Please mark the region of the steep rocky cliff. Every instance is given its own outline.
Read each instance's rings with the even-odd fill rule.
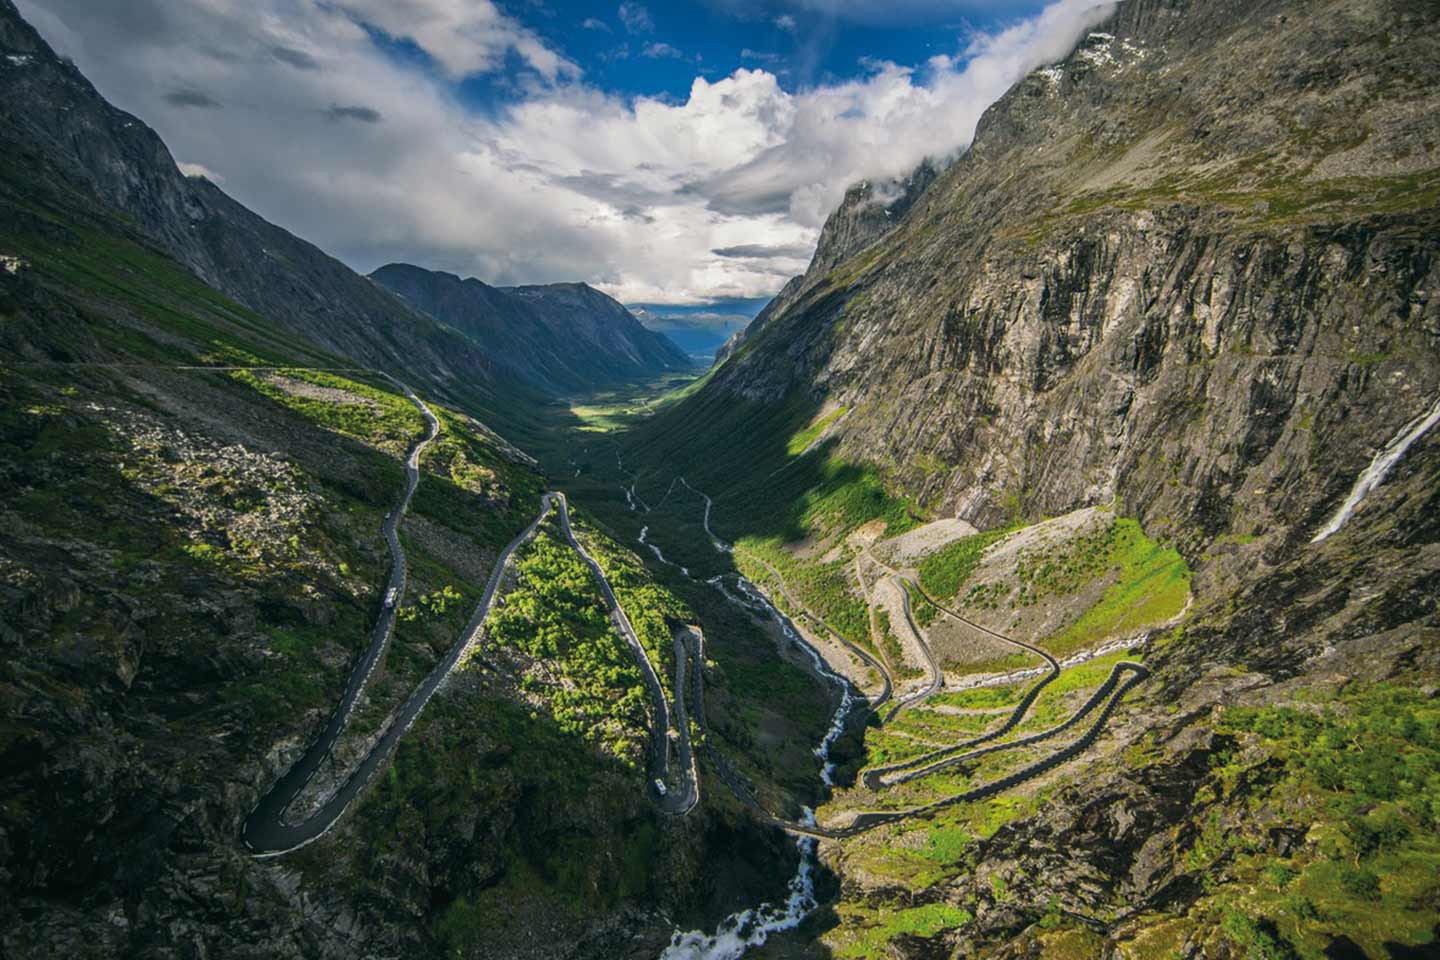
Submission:
[[[561,284],[497,289],[480,281],[404,264],[390,264],[375,271],[369,278],[424,313],[485,345],[495,364],[519,380],[549,392],[572,390],[688,369],[692,364],[682,351],[661,334],[646,330],[622,304],[584,284]]]
[[[904,517],[862,483],[869,474],[931,516],[957,516],[985,530],[1110,505],[1180,551],[1194,572],[1194,601],[1182,628],[1143,645],[1156,680],[1139,688],[1137,715],[1115,730],[1109,748],[1051,783],[1045,810],[1014,820],[958,858],[950,879],[901,880],[874,867],[873,848],[835,843],[826,855],[845,879],[844,903],[950,911],[959,921],[891,942],[892,955],[915,956],[1163,955],[1288,956],[1287,936],[1305,953],[1386,939],[1366,918],[1419,910],[1410,943],[1434,941],[1433,848],[1420,841],[1434,784],[1406,793],[1419,804],[1392,847],[1365,847],[1357,822],[1395,795],[1312,771],[1353,762],[1318,738],[1309,756],[1292,738],[1306,709],[1325,714],[1317,729],[1368,730],[1380,755],[1397,747],[1365,726],[1387,710],[1423,726],[1434,718],[1440,566],[1435,518],[1440,435],[1425,434],[1337,537],[1311,544],[1373,457],[1440,397],[1440,89],[1440,7],[1412,1],[1127,0],[1063,61],[1033,72],[984,114],[971,149],[937,178],[891,230],[791,282],[702,389],[645,427],[626,456],[657,473],[678,469],[720,491],[715,511],[730,535],[788,539],[794,563],[839,547],[844,523],[809,523],[817,504],[849,482],[851,519]],[[1380,883],[1346,875],[1350,901],[1321,904],[1322,874],[1390,871]],[[804,522],[778,525],[777,489]],[[834,942],[851,949],[866,938],[842,926]],[[763,476],[736,475],[735,462],[764,462]],[[1416,749],[1433,769],[1434,741],[1419,737]],[[1295,806],[1308,788],[1318,800],[1308,814]]]
[[[838,264],[872,244],[895,228],[939,174],[942,165],[928,158],[906,177],[884,182],[864,181],[851,187],[836,210],[828,217],[822,229],[812,261],[805,274],[792,279],[747,327],[730,337],[716,354],[717,363],[725,360],[775,316],[782,312],[807,289],[823,278]]]
[[[1435,90],[1424,77],[1436,54],[1433,6],[1401,3],[1335,4],[1303,16],[1289,4],[1192,4],[1141,0],[1126,4],[1066,61],[1032,74],[985,114],[974,145],[880,241],[784,295],[697,399],[728,394],[769,402],[800,392],[853,410],[838,433],[841,454],[875,463],[926,504],[989,525],[1017,499],[1026,512],[1053,513],[1118,496],[1184,535],[1313,524],[1363,465],[1369,449],[1427,406],[1437,392],[1434,233],[1437,196]]]

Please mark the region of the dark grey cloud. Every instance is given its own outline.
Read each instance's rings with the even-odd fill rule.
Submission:
[[[328,118],[335,121],[350,120],[371,124],[377,124],[383,119],[382,114],[375,109],[363,106],[347,105],[332,105],[324,112]]]
[[[621,210],[621,215],[627,220],[638,223],[647,224],[652,224],[656,222],[656,218],[643,208],[639,207],[629,207]]]
[[[551,182],[593,199],[602,201],[621,210],[628,216],[638,211],[642,212],[647,208],[673,201],[673,195],[636,184],[624,177],[584,170],[580,174],[551,177]]]
[[[744,244],[735,246],[716,248],[711,251],[715,255],[726,258],[753,259],[804,259],[810,257],[813,251],[809,246],[788,245]]]
[[[788,212],[793,185],[790,179],[763,182],[746,180],[730,174],[723,174],[706,180],[688,183],[679,190],[680,194],[706,199],[707,208],[718,213],[734,216],[758,216],[768,214],[783,214]]]
[[[726,215],[749,216],[790,213],[792,196],[798,185],[811,181],[822,181],[828,158],[798,136],[795,141],[764,149],[740,165],[686,185],[682,191],[706,198],[709,210]]]
[[[289,47],[277,45],[271,48],[270,53],[276,59],[300,70],[318,70],[320,66],[319,62],[312,56],[302,51]]]
[[[180,108],[215,109],[222,109],[222,104],[204,92],[192,89],[180,89],[166,93],[163,98],[170,105]]]

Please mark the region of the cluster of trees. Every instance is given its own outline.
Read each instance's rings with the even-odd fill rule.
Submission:
[[[967,582],[978,565],[986,548],[1010,532],[1010,529],[997,529],[962,538],[925,557],[919,565],[919,577],[922,587],[931,595],[938,598],[954,597]]]
[[[416,599],[416,605],[403,607],[398,614],[403,622],[414,622],[423,610],[436,617],[444,616],[456,603],[464,600],[464,595],[453,586],[448,584],[430,593],[422,593]]]
[[[692,622],[696,619],[683,602],[668,590],[655,582],[637,557],[589,525],[582,521],[576,523],[578,535],[583,536],[587,549],[600,565],[664,685],[669,686],[674,674],[675,659],[671,624],[677,622]]]
[[[602,595],[588,567],[552,529],[544,529],[518,560],[518,584],[491,614],[487,635],[491,643],[508,646],[545,663],[558,682],[542,679],[543,673],[532,674],[529,688],[545,697],[561,730],[604,746],[628,761],[637,761],[646,723],[646,695],[641,675],[626,646],[610,622]]]
[[[1197,793],[1199,800],[1243,802],[1252,810],[1278,811],[1306,841],[1282,857],[1273,853],[1274,813],[1238,830],[1212,806],[1210,820],[1187,856],[1187,866],[1208,866],[1231,858],[1246,869],[1263,868],[1257,896],[1247,900],[1245,913],[1264,925],[1283,952],[1291,945],[1322,946],[1338,926],[1372,942],[1424,937],[1432,927],[1440,879],[1440,703],[1426,691],[1388,683],[1358,690],[1355,683],[1337,695],[1325,692],[1324,703],[1230,708],[1219,722],[1221,748],[1212,758],[1212,782]],[[1225,931],[1244,943],[1245,926],[1231,921]]]

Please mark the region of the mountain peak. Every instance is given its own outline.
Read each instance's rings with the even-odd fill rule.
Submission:
[[[493,361],[527,382],[549,392],[563,392],[689,368],[693,365],[682,351],[661,334],[646,329],[621,303],[582,282],[501,287],[407,264],[390,264],[371,273],[372,280],[428,315],[487,345]]]

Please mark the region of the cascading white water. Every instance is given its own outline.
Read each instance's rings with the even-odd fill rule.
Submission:
[[[648,534],[648,526],[643,526],[637,539],[639,543],[648,547],[654,554],[661,563],[675,567],[680,570],[684,576],[690,577],[690,572],[688,568],[668,560],[663,554],[659,547],[647,540]]]
[[[763,905],[736,913],[722,921],[714,935],[695,931],[675,934],[670,945],[661,955],[660,960],[737,960],[752,948],[763,945],[772,934],[795,928],[818,906],[814,890],[815,852],[816,840],[804,836],[796,841],[801,853],[799,869],[789,884],[788,896],[783,903]],[[803,822],[814,824],[814,815],[810,808],[804,808]]]
[[[1388,473],[1414,443],[1440,420],[1440,397],[1430,410],[1406,424],[1375,457],[1370,464],[1359,476],[1350,494],[1329,521],[1311,541],[1318,543],[1340,530],[1351,517],[1367,495],[1382,482]]]
[[[717,552],[734,553],[734,548],[716,536],[710,526],[710,518],[713,506],[713,502],[709,496],[695,489],[681,476],[678,481],[705,501],[705,508],[703,520],[703,527]]]
[[[832,719],[832,724],[814,753],[822,762],[821,778],[826,785],[833,787],[835,766],[829,759],[830,751],[833,745],[844,732],[849,713],[857,699],[853,685],[831,669],[818,652],[800,636],[788,619],[779,614],[777,610],[749,580],[737,576],[737,585],[743,594],[767,613],[780,627],[787,639],[794,644],[808,656],[817,672],[840,687],[842,692],[841,700]]]
[[[795,928],[819,906],[814,889],[814,876],[817,864],[815,838],[799,837],[796,842],[801,856],[797,872],[790,882],[788,895],[784,903],[763,905],[738,912],[725,919],[712,935],[701,931],[677,932],[659,960],[737,960],[751,949],[763,945],[772,934]],[[817,672],[841,688],[841,698],[826,734],[814,752],[821,762],[821,777],[826,786],[834,786],[835,765],[830,760],[830,750],[845,730],[850,712],[858,700],[857,692],[850,682],[829,668],[820,653],[803,639],[790,623],[749,580],[734,574],[737,588],[743,596],[738,599],[725,588],[723,576],[708,581],[734,603],[762,610],[778,625],[787,639],[807,654]],[[732,553],[734,548],[717,538],[708,525],[713,501],[681,478],[680,482],[705,500],[704,528],[717,552]],[[814,825],[814,812],[809,808],[803,808],[802,822]]]

